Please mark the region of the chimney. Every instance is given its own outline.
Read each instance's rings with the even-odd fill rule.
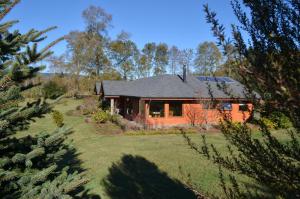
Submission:
[[[186,82],[187,74],[186,65],[183,65],[183,77],[182,75],[183,82]]]

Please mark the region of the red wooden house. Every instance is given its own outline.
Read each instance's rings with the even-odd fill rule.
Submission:
[[[190,125],[215,124],[225,117],[224,116],[228,117],[234,121],[243,122],[247,120],[251,115],[253,107],[250,99],[246,96],[244,86],[239,82],[227,77],[206,77],[202,76],[198,77],[184,74],[183,76],[175,75],[163,75],[139,79],[132,81],[116,81],[106,80],[96,84],[96,89],[97,94],[101,95],[102,99],[110,101],[110,108],[111,114],[117,113],[128,119],[141,123],[149,127],[162,127],[169,126]]]

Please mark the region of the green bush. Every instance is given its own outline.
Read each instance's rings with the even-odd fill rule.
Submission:
[[[83,115],[89,115],[96,112],[98,110],[99,106],[99,102],[97,98],[91,97],[86,97],[88,98],[84,98],[84,101],[82,105],[81,106],[81,111]]]
[[[120,116],[116,114],[110,116],[110,121],[113,123],[118,124],[120,121]]]
[[[50,81],[48,82],[43,85],[43,94],[45,98],[55,99],[62,95],[66,93],[66,87],[64,86],[62,86],[53,81]]]
[[[243,124],[240,122],[231,122],[231,126],[234,128],[238,129],[243,128]]]
[[[52,113],[52,118],[55,123],[58,127],[62,127],[64,124],[64,118],[62,113],[56,110],[55,109]]]
[[[284,113],[280,112],[276,111],[278,112],[274,112],[270,115],[269,119],[273,121],[272,122],[276,124],[275,128],[282,128],[284,129],[293,127],[292,122],[290,120]]]
[[[120,115],[115,114],[110,116],[110,121],[118,126],[124,131],[128,130],[128,126],[125,121],[127,120],[122,120],[120,116]]]
[[[104,123],[108,121],[109,119],[110,121],[110,117],[109,113],[106,112],[102,110],[99,110],[93,114],[93,118],[96,123]]]
[[[276,125],[272,120],[265,117],[264,117],[260,119],[262,120],[261,121],[267,128],[272,129],[276,128]]]

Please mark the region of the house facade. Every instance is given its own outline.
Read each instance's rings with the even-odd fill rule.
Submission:
[[[132,120],[151,128],[172,126],[216,124],[225,117],[237,122],[244,122],[250,118],[252,113],[253,107],[252,103],[246,95],[244,86],[240,83],[228,77],[206,77],[202,76],[198,77],[184,74],[183,76],[175,75],[163,75],[152,77],[144,78],[132,81],[116,81],[106,80],[96,84],[96,93],[101,96],[102,100],[109,102],[111,114],[119,114],[128,120]]]

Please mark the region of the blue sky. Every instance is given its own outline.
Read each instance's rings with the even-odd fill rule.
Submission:
[[[141,48],[148,42],[164,42],[170,45],[175,45],[181,48],[195,48],[200,43],[204,41],[215,41],[210,31],[210,27],[205,21],[205,16],[201,5],[208,3],[210,7],[218,13],[220,20],[225,26],[230,33],[229,27],[231,23],[236,23],[230,4],[230,0],[23,0],[8,15],[4,20],[11,20],[16,19],[21,22],[13,27],[19,29],[23,32],[27,32],[30,28],[40,29],[44,29],[50,26],[59,26],[57,29],[48,34],[48,43],[59,37],[67,34],[73,30],[84,30],[84,23],[81,15],[83,10],[90,5],[100,6],[113,16],[112,22],[114,27],[109,30],[109,35],[113,38],[122,30],[129,32],[133,41]],[[57,55],[65,51],[66,43],[62,42],[52,49]]]

